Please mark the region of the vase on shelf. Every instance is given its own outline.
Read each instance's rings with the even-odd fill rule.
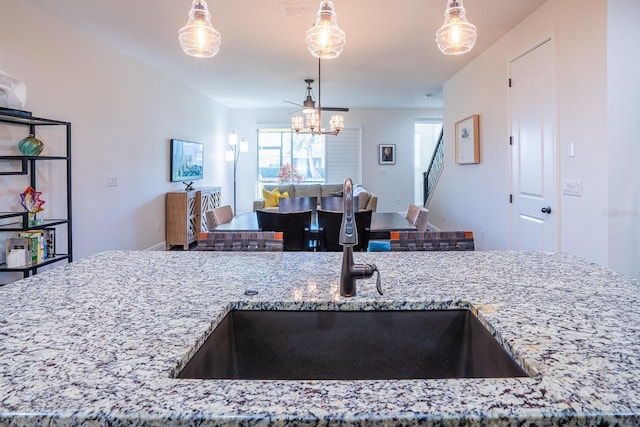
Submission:
[[[44,143],[40,140],[36,138],[34,134],[31,134],[18,142],[18,148],[21,153],[25,156],[38,156],[42,151],[44,147]]]

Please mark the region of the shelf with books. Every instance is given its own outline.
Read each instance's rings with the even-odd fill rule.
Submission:
[[[38,268],[64,260],[69,260],[69,254],[59,254],[49,258],[48,258],[40,262],[34,262],[27,264],[19,266],[12,267],[8,267],[6,263],[0,264],[0,270],[8,272],[29,272],[35,274]]]
[[[3,265],[7,268],[23,268],[47,262],[57,256],[55,245],[55,240],[56,228],[47,228],[47,229],[23,231],[12,237],[8,237],[5,242],[6,256],[6,261]]]
[[[38,268],[64,260],[73,261],[72,236],[71,167],[71,123],[63,121],[34,117],[30,113],[0,109],[0,130],[6,125],[8,130],[13,127],[26,128],[24,132],[34,136],[38,132],[53,136],[53,140],[45,141],[45,155],[13,155],[9,146],[0,156],[0,160],[3,165],[0,176],[15,176],[12,186],[24,179],[32,189],[37,189],[37,181],[48,175],[41,170],[57,170],[65,175],[66,186],[54,185],[53,195],[60,201],[66,201],[65,211],[54,214],[54,218],[39,218],[25,211],[0,212],[0,242],[5,244],[5,250],[0,252],[0,272],[22,272],[25,278],[38,272]],[[26,252],[25,248],[16,243],[15,252],[10,257],[11,243],[22,239],[49,234],[55,235],[65,253],[57,253],[54,246],[31,259],[27,259],[21,249]],[[64,166],[59,166],[49,169],[48,161],[59,162],[64,162]],[[4,141],[0,137],[0,143],[16,144],[16,141]],[[5,135],[11,135],[15,132],[6,131]],[[17,187],[17,193],[24,187]]]

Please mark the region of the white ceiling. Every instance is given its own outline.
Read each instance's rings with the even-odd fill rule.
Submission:
[[[303,102],[307,78],[317,79],[318,64],[305,47],[305,33],[313,24],[320,0],[308,0],[301,2],[282,0],[208,0],[213,26],[222,34],[222,48],[215,57],[207,59],[192,58],[183,53],[178,44],[177,32],[186,22],[191,0],[26,0],[32,4],[70,23],[110,46],[142,61],[231,108],[287,108],[284,100]],[[443,83],[547,0],[465,0],[468,20],[479,28],[476,47],[468,54],[448,57],[437,50],[434,33],[442,24],[447,0],[334,0],[339,25],[347,34],[346,48],[339,58],[322,61],[322,105],[358,108],[420,108],[441,107]],[[288,5],[299,11],[299,15],[284,15],[282,5]]]

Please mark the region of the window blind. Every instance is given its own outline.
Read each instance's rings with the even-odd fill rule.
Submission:
[[[326,169],[325,182],[329,184],[335,184],[342,183],[346,177],[350,177],[355,184],[362,182],[362,167],[361,163],[362,155],[361,128],[345,128],[336,136],[325,136],[325,147]]]

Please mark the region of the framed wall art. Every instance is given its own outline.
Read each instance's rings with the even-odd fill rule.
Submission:
[[[476,164],[480,162],[479,155],[479,115],[476,114],[461,120],[455,123],[455,156],[457,164]]]
[[[379,164],[386,164],[391,165],[396,163],[396,144],[379,144]]]
[[[171,146],[170,171],[172,183],[186,180],[199,180],[203,179],[203,175],[204,155],[203,157],[204,144],[199,142],[194,142],[175,139],[171,139]]]

